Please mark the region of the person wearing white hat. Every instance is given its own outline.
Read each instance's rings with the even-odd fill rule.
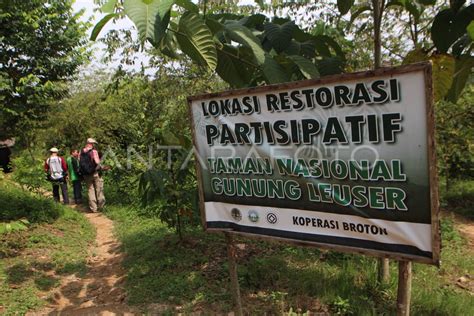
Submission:
[[[81,150],[79,162],[80,172],[84,178],[88,191],[89,208],[91,212],[96,212],[104,207],[105,203],[105,199],[103,189],[103,180],[99,173],[101,169],[101,163],[98,152],[94,147],[98,142],[92,138],[88,138],[85,147]]]
[[[63,157],[58,156],[59,151],[56,147],[52,147],[49,151],[50,151],[50,157],[45,161],[44,168],[47,174],[47,179],[52,183],[53,195],[54,200],[58,202],[60,201],[60,196],[59,191],[60,187],[64,204],[69,204],[68,191],[66,178],[67,180],[68,172],[67,165]]]

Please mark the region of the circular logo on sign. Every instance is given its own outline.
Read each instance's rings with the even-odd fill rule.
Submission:
[[[250,210],[248,214],[249,219],[250,221],[255,223],[256,222],[259,220],[259,216],[257,212],[253,210]]]
[[[268,213],[266,219],[267,217],[267,221],[271,224],[273,224],[277,223],[278,219],[276,215],[273,213]]]
[[[236,221],[240,221],[242,219],[242,215],[239,209],[235,208],[234,207],[231,211],[231,215],[234,220]]]

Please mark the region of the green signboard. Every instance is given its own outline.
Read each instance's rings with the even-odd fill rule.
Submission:
[[[429,62],[401,67],[327,77],[318,79],[189,97],[199,182],[203,222],[207,230],[222,230],[315,244],[322,247],[437,264],[439,260],[439,242],[435,161],[434,157],[431,68]]]

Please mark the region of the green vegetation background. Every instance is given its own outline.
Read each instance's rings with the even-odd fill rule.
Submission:
[[[127,72],[120,68],[112,72],[95,70],[71,79],[88,55],[85,48],[85,25],[76,25],[77,17],[70,16],[70,1],[54,2],[68,14],[52,16],[59,26],[66,17],[71,24],[70,32],[55,38],[57,32],[49,32],[54,43],[71,43],[63,47],[68,53],[55,59],[30,37],[20,41],[15,34],[34,34],[32,20],[42,17],[38,26],[47,25],[46,14],[27,15],[28,6],[42,4],[38,1],[11,1],[2,3],[0,17],[7,24],[12,15],[2,13],[14,7],[18,30],[8,41],[24,49],[32,46],[33,52],[44,64],[35,68],[40,73],[28,73],[20,80],[9,81],[10,75],[3,67],[0,72],[1,102],[8,105],[8,115],[0,116],[2,135],[18,135],[14,150],[11,180],[0,178],[0,305],[0,313],[21,314],[41,307],[48,300],[49,290],[57,288],[60,275],[84,274],[88,247],[94,238],[94,230],[82,215],[38,195],[51,187],[44,179],[42,167],[48,148],[57,145],[66,156],[71,148],[80,148],[87,137],[95,137],[107,164],[113,168],[104,175],[108,207],[105,213],[117,222],[116,232],[126,256],[128,303],[147,309],[152,304],[163,304],[169,314],[197,311],[222,313],[231,311],[225,244],[221,235],[204,233],[200,230],[194,164],[190,155],[191,141],[186,96],[228,89],[228,85],[207,69],[198,66],[185,56],[175,61],[148,46],[144,50],[151,58],[150,66],[135,72]],[[376,263],[371,258],[239,238],[239,275],[246,311],[257,314],[303,313],[309,310],[335,314],[374,315],[395,313],[396,267],[392,265],[390,284],[376,287]],[[437,146],[441,179],[443,216],[442,223],[443,248],[441,269],[415,263],[411,313],[417,315],[461,315],[474,313],[472,292],[457,286],[459,277],[474,275],[473,252],[455,225],[459,213],[465,219],[473,220],[474,198],[473,122],[474,87],[468,73],[468,85],[456,103],[444,100],[436,103]],[[369,11],[361,7],[357,21],[343,19],[335,10],[325,10],[318,19],[310,19],[306,13],[290,12],[289,17],[311,27],[307,31],[316,36],[328,36],[339,42],[345,63],[333,56],[333,48],[327,47],[330,60],[326,67],[317,62],[321,74],[329,74],[334,69],[349,71],[373,68],[372,47],[373,25]],[[434,7],[426,7],[417,15],[408,7],[414,21],[405,22],[405,8],[388,12],[382,26],[383,30],[398,30],[384,34],[384,60],[396,66],[410,54],[414,61],[429,57],[435,60],[450,59],[433,48],[429,34],[434,15],[445,7],[440,4]],[[142,48],[126,30],[104,35],[109,60],[119,51],[122,63],[133,64],[135,52]],[[271,57],[287,67],[288,72],[302,77],[301,69],[295,69],[288,63],[283,50]],[[454,60],[443,68],[452,70],[441,82],[447,89],[454,74]],[[26,99],[6,103],[15,93],[24,95]],[[50,77],[41,73],[52,67],[59,72]],[[248,58],[253,58],[245,45],[239,49]],[[157,145],[177,146],[168,157],[168,150]],[[241,12],[233,6],[228,8],[218,7],[213,9]],[[283,14],[284,8],[269,8],[275,14]],[[314,10],[322,9],[325,4],[316,4]],[[255,82],[263,75],[256,70]],[[70,34],[70,42],[63,37]]]

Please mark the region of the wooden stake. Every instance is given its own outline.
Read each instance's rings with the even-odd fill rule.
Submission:
[[[227,248],[229,265],[229,270],[231,282],[231,288],[232,294],[234,301],[234,306],[236,315],[243,316],[243,313],[241,300],[240,289],[238,281],[237,267],[236,262],[236,251],[232,233],[224,232],[227,244]]]
[[[410,316],[411,287],[412,275],[412,261],[399,261],[398,291],[397,298],[397,316]]]
[[[385,258],[381,258],[379,259],[378,260],[378,281],[380,284],[384,283],[388,283],[389,279],[390,279],[389,260],[390,259]]]

